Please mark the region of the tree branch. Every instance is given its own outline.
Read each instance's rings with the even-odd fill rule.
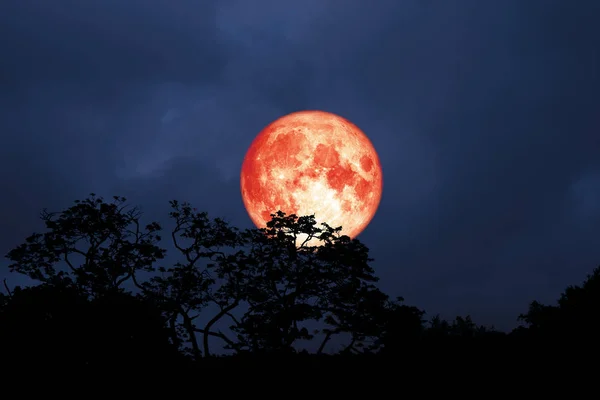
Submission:
[[[188,314],[180,307],[179,313],[183,319],[183,324],[188,334],[190,342],[192,346],[192,350],[194,354],[195,359],[197,360],[201,358],[201,354],[198,343],[195,333],[195,327],[192,322]]]
[[[3,284],[5,289],[6,289],[8,296],[12,298],[12,293],[9,287],[8,287],[6,278],[4,279],[3,280]]]
[[[208,335],[206,332],[210,332],[210,328],[219,320],[226,315],[232,310],[239,305],[239,300],[236,299],[233,303],[221,309],[222,310],[218,313],[205,325],[203,337],[203,345],[205,356],[209,356],[210,354],[209,350]]]
[[[352,339],[348,346],[343,349],[342,352],[343,353],[350,353],[354,350],[355,352],[356,350],[354,347],[355,341],[356,343],[356,338],[352,338]]]
[[[120,279],[116,280],[115,285],[116,287],[120,287],[120,285],[133,276],[132,272],[130,271]]]
[[[327,331],[326,335],[319,348],[317,352],[317,354],[322,354],[325,346],[334,334],[338,334],[340,331],[341,330],[337,329],[333,331],[330,331],[332,330]]]
[[[194,328],[195,332],[196,332],[209,335],[209,336],[213,336],[218,337],[225,341],[228,345],[233,346],[234,346],[234,342],[228,338],[220,331],[219,332],[205,331],[204,329],[198,328]]]
[[[70,249],[64,249],[64,254],[63,258],[66,263],[70,269],[74,272],[76,272],[76,268],[73,266],[68,257],[68,250]]]

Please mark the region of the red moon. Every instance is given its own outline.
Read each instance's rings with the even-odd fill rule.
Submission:
[[[253,141],[244,159],[241,172],[241,192],[245,207],[253,223],[259,228],[265,227],[272,214],[280,210],[288,214],[295,214],[299,216],[314,215],[318,223],[325,222],[334,227],[342,226],[342,233],[354,239],[366,228],[374,216],[381,199],[383,182],[380,160],[370,140],[356,125],[338,115],[321,111],[302,111],[286,115],[276,120],[263,129]]]

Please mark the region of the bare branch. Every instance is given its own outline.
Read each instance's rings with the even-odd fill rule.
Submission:
[[[226,315],[232,310],[239,305],[239,300],[236,299],[232,304],[221,309],[222,310],[218,313],[205,325],[204,332],[209,332],[211,327],[219,320]],[[203,342],[204,352],[207,357],[210,354],[209,351],[208,334],[204,333]]]
[[[324,339],[319,347],[317,354],[322,354],[323,351],[326,345],[329,341],[333,335],[339,334],[341,331],[341,329],[337,328],[339,329],[332,330],[328,330]]]
[[[7,284],[7,279],[5,279],[7,278],[3,279],[3,284],[5,289],[6,289],[8,296],[12,298],[12,296],[13,296],[11,291]]]
[[[76,272],[76,268],[73,266],[68,257],[69,251],[68,253],[68,249],[65,249],[63,258],[66,263],[70,269],[74,272]]]
[[[228,344],[228,345],[233,346],[235,345],[233,341],[220,331],[217,332],[207,331],[204,329],[198,328],[194,328],[195,332],[201,333],[220,338]]]

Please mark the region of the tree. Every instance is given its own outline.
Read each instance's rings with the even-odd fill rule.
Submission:
[[[239,251],[231,254],[241,242],[238,230],[219,218],[211,220],[205,212],[196,212],[189,203],[181,203],[172,200],[170,216],[175,222],[171,235],[174,247],[180,252],[182,259],[169,268],[159,268],[160,276],[155,276],[145,283],[137,285],[148,295],[158,300],[167,316],[176,342],[189,344],[193,358],[200,358],[203,350],[205,356],[210,355],[209,336],[215,336],[229,343],[233,343],[223,333],[211,330],[212,326],[232,310],[239,305],[244,288],[243,271],[244,253]],[[195,321],[204,310],[211,304],[218,308],[218,312],[211,316],[203,327],[199,327]],[[196,336],[197,332],[202,335],[202,351]]]
[[[309,330],[308,324],[319,322],[335,325],[325,331],[328,339],[334,334],[346,332],[352,327],[335,321],[353,313],[358,313],[359,298],[375,290],[368,283],[377,281],[369,264],[368,249],[358,241],[339,234],[341,228],[332,228],[325,224],[318,226],[314,216],[299,217],[279,212],[273,215],[266,228],[240,231],[220,219],[210,220],[206,213],[198,213],[187,203],[172,202],[171,216],[175,222],[172,238],[183,259],[171,268],[162,270],[162,276],[155,277],[144,286],[147,291],[164,300],[164,304],[170,308],[171,322],[179,326],[195,357],[210,356],[209,337],[222,338],[226,347],[237,352],[293,352],[298,339],[312,340],[320,330]],[[213,327],[226,318],[233,336]],[[202,312],[207,322],[201,327],[197,322]],[[202,347],[196,340],[193,331],[202,335]],[[308,246],[312,239],[320,241],[322,246]],[[213,313],[206,317],[210,307]]]
[[[143,228],[140,222],[141,213],[138,208],[126,206],[124,197],[114,197],[112,203],[107,203],[101,198],[92,193],[89,198],[82,201],[77,200],[73,206],[61,212],[49,212],[45,210],[40,215],[48,231],[44,233],[35,233],[26,238],[25,242],[9,252],[6,257],[12,261],[8,269],[27,275],[36,280],[47,283],[73,284],[90,296],[94,296],[118,289],[126,281],[140,271],[153,271],[153,262],[164,257],[165,250],[158,247],[160,226],[156,223],[152,223]]]
[[[377,344],[382,347],[382,353],[391,354],[400,352],[412,345],[422,336],[424,328],[423,325],[423,317],[425,312],[416,307],[403,304],[403,298],[399,297],[395,302],[388,302],[380,318],[381,328]]]
[[[335,299],[335,312],[325,317],[325,321],[329,326],[324,329],[325,336],[319,348],[318,353],[322,353],[327,343],[333,335],[344,333],[350,333],[351,340],[341,352],[346,353],[370,352],[379,347],[381,343],[376,340],[382,336],[385,315],[391,303],[388,296],[374,287],[365,285],[357,291],[352,292],[350,296],[345,296]]]
[[[115,197],[110,204],[93,194],[62,212],[50,213],[44,210],[42,217],[47,229],[46,233],[35,233],[6,255],[12,262],[9,269],[39,280],[44,286],[72,290],[84,299],[93,301],[127,295],[122,285],[130,279],[144,300],[158,307],[167,325],[171,343],[198,359],[210,355],[209,337],[221,339],[228,348],[238,352],[294,352],[298,340],[313,340],[319,332],[325,336],[321,351],[331,336],[344,333],[350,336],[349,351],[356,351],[377,336],[376,327],[384,313],[376,313],[392,304],[374,285],[377,280],[371,267],[368,248],[359,241],[340,234],[341,227],[333,228],[324,223],[319,226],[313,216],[286,215],[282,212],[275,213],[266,228],[241,231],[219,218],[211,219],[206,213],[198,212],[188,203],[171,202],[172,243],[181,258],[171,266],[155,266],[156,262],[164,258],[167,251],[159,247],[161,226],[154,222],[142,227],[139,208],[126,206],[124,198]],[[153,273],[144,281],[140,272]]]
[[[373,289],[371,283],[376,281],[366,246],[341,234],[341,227],[333,228],[324,223],[319,226],[313,216],[287,215],[280,211],[272,215],[272,219],[264,229],[246,231],[243,236],[250,251],[246,259],[247,277],[247,288],[244,299],[248,306],[241,317],[235,320],[231,328],[237,335],[236,350],[255,352],[293,352],[295,343],[299,340],[313,340],[316,333],[325,332],[325,342],[334,334],[346,332],[360,337],[360,332],[349,332],[356,326],[346,323],[350,315],[357,315],[361,312],[359,304]],[[310,330],[310,324],[325,323],[325,328]],[[318,245],[309,245],[317,240]]]
[[[595,339],[600,333],[600,280],[600,267],[597,267],[585,280],[581,286],[574,285],[568,286],[559,298],[556,305],[545,305],[535,301],[531,302],[527,314],[521,314],[518,318],[527,324],[529,336],[573,337]],[[523,334],[520,330],[518,333]]]

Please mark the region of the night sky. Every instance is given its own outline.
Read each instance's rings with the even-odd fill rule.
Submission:
[[[144,208],[146,221],[165,221],[170,198],[188,202],[241,228],[252,226],[240,196],[239,173],[245,152],[258,132],[275,118],[304,109],[323,109],[350,119],[368,135],[380,155],[384,176],[383,199],[372,223],[359,237],[371,250],[381,289],[393,296],[402,295],[408,303],[444,317],[470,314],[476,322],[511,330],[530,301],[553,302],[567,285],[580,283],[600,262],[599,231],[600,213],[600,1],[510,0],[222,0],[1,0],[0,5],[0,179],[3,196],[0,211],[0,252],[4,254],[41,226],[37,216],[43,207],[58,211],[93,192],[103,196],[122,195]],[[26,279],[10,275],[9,285],[24,284]],[[6,261],[0,261],[0,278],[7,276]]]

